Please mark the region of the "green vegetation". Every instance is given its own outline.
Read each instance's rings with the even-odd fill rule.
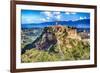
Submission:
[[[41,45],[39,46],[43,46],[39,49],[36,47],[32,48],[31,47],[28,51],[26,47],[25,50],[26,50],[24,54],[21,55],[21,62],[26,63],[37,62],[41,62],[56,61],[66,61],[71,60],[69,61],[74,60],[85,60],[90,59],[90,45],[89,41],[86,41],[78,39],[79,38],[75,35],[76,36],[69,36],[71,35],[67,33],[70,32],[66,29],[70,29],[69,28],[61,26],[62,27],[58,26],[60,27],[48,27],[43,30],[48,32],[43,33],[43,35],[42,34],[40,38],[38,38],[38,39],[35,43],[35,44],[32,43],[31,46],[36,44],[37,44],[37,42]],[[46,33],[49,33],[49,36],[47,37],[43,37],[44,35],[48,34]],[[22,44],[21,47],[24,48],[25,46],[25,44]],[[50,42],[52,43],[48,43],[46,40],[48,37],[49,42]],[[42,47],[49,47],[44,49]],[[70,38],[72,37],[77,37],[75,38]],[[54,42],[55,41],[55,44],[53,44]],[[72,32],[73,32],[74,31],[69,31]],[[56,41],[54,40],[57,40],[57,43]],[[74,33],[70,33],[72,34]],[[53,42],[51,42],[52,40]]]
[[[81,41],[81,42],[76,40],[70,39],[69,38],[70,42],[70,45],[71,43],[73,47],[71,48],[66,47],[62,47],[61,49],[63,53],[63,56],[61,55],[58,48],[57,47],[58,45],[57,44],[55,45],[50,48],[49,49],[48,51],[40,50],[38,50],[34,48],[30,50],[28,50],[21,56],[22,58],[22,62],[26,63],[31,62],[39,62],[54,61],[58,61],[73,60],[80,60],[89,59],[90,57],[90,48],[89,44],[83,44],[85,43]],[[67,44],[63,44],[63,46],[65,45]],[[77,44],[78,45],[75,44],[76,42]]]

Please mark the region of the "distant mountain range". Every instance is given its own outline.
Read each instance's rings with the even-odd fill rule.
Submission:
[[[82,28],[90,28],[90,19],[82,19],[84,20],[71,21],[59,21],[55,22],[57,21],[53,22],[46,22],[37,24],[35,23],[27,24],[23,24],[22,23],[21,28],[42,28],[50,26],[52,26],[57,25],[55,24],[62,25],[71,27]]]

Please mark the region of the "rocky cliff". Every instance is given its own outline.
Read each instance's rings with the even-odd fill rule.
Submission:
[[[26,45],[22,50],[22,58],[24,53],[25,54],[28,52],[26,51],[32,50],[32,49],[36,51],[37,49],[38,53],[41,52],[45,52],[47,56],[51,55],[52,52],[54,54],[52,55],[57,55],[60,57],[58,58],[57,56],[57,60],[65,60],[69,59],[67,60],[80,59],[89,59],[89,43],[85,42],[83,42],[77,34],[77,30],[76,32],[75,28],[65,27],[67,26],[56,25],[58,26],[46,27],[44,28],[42,33],[36,40],[31,43]],[[50,59],[48,59],[52,61],[54,60]],[[72,30],[74,31],[69,31]],[[32,54],[31,56],[33,56]],[[45,61],[44,59],[43,61]],[[85,52],[86,51],[88,52]]]

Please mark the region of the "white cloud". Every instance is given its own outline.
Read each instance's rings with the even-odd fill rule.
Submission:
[[[77,13],[73,12],[66,12],[64,13],[68,15],[73,14],[73,15]]]
[[[52,17],[52,13],[48,11],[44,11],[46,12],[41,12],[44,14],[49,17]]]
[[[54,12],[52,13],[54,17],[58,20],[60,20],[61,16],[60,14],[62,13],[59,12]]]
[[[87,17],[84,17],[84,19],[87,19]]]
[[[80,19],[85,19],[82,17],[80,17]]]
[[[40,12],[42,13],[47,17],[45,19],[47,20],[54,19],[55,17],[58,21],[61,17],[60,12],[55,12],[43,11],[45,12]],[[43,20],[44,20],[44,19],[43,19]]]
[[[55,17],[59,20],[61,17],[59,14],[58,16]]]
[[[71,14],[74,14],[72,15],[77,14],[75,12],[71,12]]]
[[[80,19],[75,19],[71,21],[76,21]]]
[[[49,17],[45,18],[48,20],[51,18]]]
[[[26,19],[27,22],[33,22],[33,19]]]
[[[81,17],[78,19],[87,19],[87,17]]]
[[[69,15],[70,13],[69,12],[65,12],[65,14]]]
[[[42,21],[48,21],[44,18],[41,18],[43,19],[39,19]]]

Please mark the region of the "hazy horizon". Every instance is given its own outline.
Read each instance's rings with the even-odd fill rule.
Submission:
[[[35,26],[39,27],[43,27],[51,25],[49,26],[54,25],[56,25],[56,21],[59,21],[58,25],[59,24],[69,26],[71,26],[79,28],[90,28],[90,13],[78,12],[69,12],[55,11],[49,11],[35,10],[21,10],[21,23],[22,27],[26,27],[24,26],[29,27],[27,26],[33,27]],[[29,25],[29,24],[33,24],[34,25]],[[25,24],[27,25],[22,25]]]

